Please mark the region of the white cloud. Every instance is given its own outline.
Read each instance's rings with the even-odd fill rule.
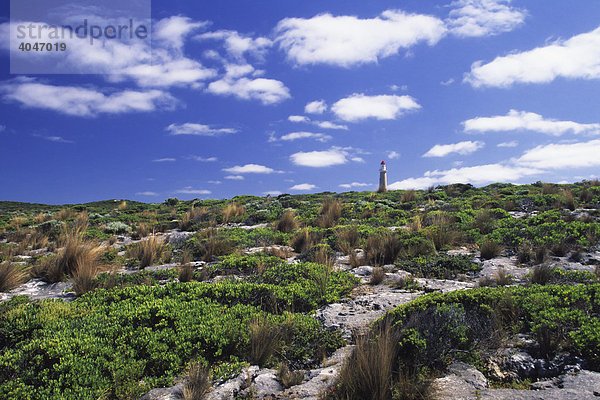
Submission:
[[[515,110],[510,110],[507,116],[479,117],[462,122],[465,132],[471,133],[496,132],[525,130],[537,132],[555,136],[559,136],[568,133],[580,134],[581,133],[600,133],[600,124],[596,123],[590,124],[584,124],[571,121],[561,121],[553,119],[546,119],[540,115],[535,113]]]
[[[313,101],[306,104],[304,111],[309,114],[323,114],[327,109],[327,105],[324,100],[315,100],[317,101]]]
[[[451,33],[459,37],[472,37],[496,35],[501,33],[510,31],[523,23],[526,16],[526,11],[508,6],[512,0],[458,0],[450,4],[454,9],[450,11],[449,17],[446,21],[448,27]]]
[[[213,193],[209,190],[201,189],[194,189],[190,186],[188,186],[184,188],[176,191],[176,193],[183,194],[206,195]]]
[[[138,192],[134,194],[137,196],[158,196],[159,194],[155,192],[151,191],[144,191],[142,192]]]
[[[348,126],[334,123],[329,121],[315,121],[314,124],[319,127],[323,129],[342,130],[348,130]]]
[[[57,143],[74,143],[74,141],[70,140],[68,140],[60,136],[45,136],[37,134],[32,135],[35,137],[36,137],[49,141]],[[1,132],[1,128],[0,130]]]
[[[455,82],[454,78],[449,78],[448,80],[440,82],[440,84],[444,86],[448,86],[454,83]]]
[[[467,155],[472,153],[484,147],[484,143],[480,141],[464,141],[453,144],[442,145],[438,144],[434,145],[430,150],[423,154],[423,157],[443,157],[449,155],[447,154],[456,153],[462,155]]]
[[[291,155],[290,159],[294,165],[312,167],[325,167],[344,164],[348,162],[348,153],[345,149],[335,148],[324,151],[298,152]]]
[[[21,78],[0,84],[0,90],[3,94],[4,99],[10,101],[16,101],[27,107],[45,109],[73,116],[84,116],[89,117],[101,114],[118,114],[132,112],[145,112],[154,111],[161,108],[169,108],[174,105],[175,99],[167,93],[159,90],[140,91],[128,90],[117,92],[107,93],[94,89],[75,86],[57,86],[39,83],[29,78]]]
[[[269,191],[263,192],[263,195],[278,196],[282,194],[282,192],[280,191],[272,190],[274,191]]]
[[[508,87],[516,83],[548,83],[559,77],[570,79],[600,79],[600,27],[593,31],[574,36],[567,40],[559,40],[552,44],[523,52],[510,54],[506,56],[501,56],[486,64],[481,61],[476,62],[472,65],[471,70],[464,80],[474,87],[488,86],[499,87]]]
[[[290,115],[288,118],[289,121],[292,122],[298,123],[303,122],[309,122],[310,120],[308,117],[304,116],[294,115]]]
[[[242,166],[236,166],[229,168],[223,169],[223,171],[228,172],[234,174],[240,174],[253,173],[262,174],[281,173],[269,167],[261,165],[255,164],[246,164]]]
[[[405,112],[422,108],[411,96],[403,95],[405,96],[388,95],[368,96],[356,93],[348,97],[341,99],[334,103],[331,108],[338,118],[347,121],[353,122],[368,118],[373,118],[383,120],[396,119]]]
[[[519,158],[515,160],[518,164],[532,168],[546,168],[550,169],[571,168],[596,167],[600,165],[600,140],[593,140],[586,142],[581,142],[565,144],[555,144],[541,145],[527,151]]]
[[[504,142],[497,144],[497,147],[506,148],[510,148],[519,146],[517,141],[510,141],[508,142]]]
[[[301,184],[298,184],[293,186],[289,188],[290,190],[305,191],[311,190],[317,188],[317,186],[313,184],[305,183]]]
[[[387,153],[387,158],[390,159],[396,159],[400,158],[400,153],[399,153],[395,151],[391,151]]]
[[[334,16],[330,14],[320,14],[308,19],[302,18],[287,18],[280,21],[275,29],[276,39],[281,49],[285,51],[288,59],[297,64],[327,64],[348,67],[358,64],[378,62],[379,59],[397,54],[401,48],[409,48],[423,41],[431,45],[438,42],[444,35],[446,31],[443,21],[433,16],[406,13],[396,10],[386,10],[378,17],[367,19],[361,19],[354,16]]]
[[[332,136],[321,133],[301,132],[294,132],[287,134],[283,135],[278,139],[273,138],[273,141],[277,140],[286,141],[292,141],[300,139],[304,139],[306,138],[313,139],[320,142],[325,142],[331,140]]]
[[[187,157],[189,159],[200,162],[215,162],[218,160],[217,157],[204,157],[196,155],[192,155]]]
[[[263,78],[250,79],[246,77],[236,78],[226,76],[221,79],[210,83],[208,86],[207,91],[213,94],[226,96],[230,95],[245,100],[252,99],[256,99],[260,101],[265,105],[274,104],[281,102],[291,97],[289,90],[281,81]]]
[[[4,125],[0,125],[0,132],[2,132],[6,130],[6,126]]]
[[[168,46],[173,47],[179,50],[183,47],[185,38],[192,32],[200,28],[206,27],[209,23],[205,21],[199,22],[193,22],[190,18],[182,16],[172,16],[170,17],[161,19],[153,25],[153,33],[152,37],[153,41],[159,42]]]
[[[174,158],[166,157],[168,158],[162,158],[151,160],[154,162],[174,162],[177,160]]]
[[[373,184],[356,182],[351,182],[353,183],[345,184],[340,184],[339,187],[347,189],[357,187],[370,187],[374,186]]]
[[[218,184],[222,184],[222,182],[218,180],[209,180],[208,183],[218,185]]]
[[[227,175],[229,176],[225,176],[224,179],[233,180],[244,180],[245,178],[243,176],[239,175]]]
[[[238,131],[236,129],[228,128],[214,128],[208,125],[199,124],[195,123],[185,123],[183,124],[170,124],[165,130],[169,132],[172,135],[187,135],[210,136],[215,136],[221,134],[235,133]]]
[[[441,170],[427,171],[423,177],[414,178],[410,178],[392,183],[389,188],[393,190],[404,189],[422,189],[433,185],[459,183],[466,183],[481,184],[495,182],[514,182],[524,177],[541,173],[544,171],[537,169],[528,167],[508,165],[496,163],[470,167],[454,168],[447,170]]]
[[[247,53],[257,58],[262,60],[266,52],[273,45],[272,41],[264,37],[260,37],[254,38],[242,35],[236,31],[228,30],[220,30],[218,31],[205,33],[197,36],[194,38],[199,40],[210,39],[223,40],[225,49],[229,55],[236,59],[241,60]]]

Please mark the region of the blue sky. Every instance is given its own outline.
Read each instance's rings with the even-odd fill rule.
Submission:
[[[600,145],[600,2],[579,0],[572,2],[478,0],[418,1],[231,1],[206,2],[152,1],[153,32],[151,57],[146,48],[121,54],[110,44],[89,49],[73,46],[68,61],[79,67],[95,62],[93,55],[102,50],[101,74],[10,74],[8,3],[0,6],[0,154],[3,166],[0,178],[0,200],[69,203],[118,198],[157,203],[167,198],[226,198],[237,194],[298,193],[376,189],[380,160],[387,160],[390,188],[407,189],[462,181],[480,185],[495,182],[527,183],[536,181],[571,182],[598,176]]]

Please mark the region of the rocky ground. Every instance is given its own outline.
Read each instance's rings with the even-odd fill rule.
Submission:
[[[515,285],[524,282],[531,268],[519,266],[515,255],[505,255],[489,260],[475,260],[483,266],[480,274],[461,280],[416,279],[421,290],[410,291],[398,288],[398,282],[411,275],[391,265],[383,267],[386,272],[384,281],[376,286],[369,283],[373,268],[369,266],[351,268],[346,257],[339,254],[335,262],[336,268],[348,270],[361,279],[361,284],[348,299],[323,307],[315,312],[314,317],[322,322],[327,327],[341,330],[350,344],[334,353],[319,367],[305,371],[302,383],[285,390],[277,379],[275,370],[251,366],[239,375],[223,382],[217,382],[206,398],[212,400],[231,399],[249,394],[252,389],[257,399],[317,399],[318,395],[334,383],[343,364],[353,349],[352,341],[356,334],[366,330],[372,322],[397,306],[411,301],[427,292],[434,291],[448,292],[476,287],[481,277],[494,278],[501,268],[514,277]],[[600,398],[600,373],[582,370],[578,361],[570,358],[547,361],[533,359],[529,354],[509,347],[498,359],[496,367],[499,374],[512,374],[539,380],[531,385],[530,390],[492,389],[484,375],[471,366],[461,363],[452,364],[445,375],[432,383],[437,399],[509,399],[513,400],[524,399],[576,399],[580,400]],[[38,279],[34,279],[9,293],[0,293],[0,301],[8,300],[15,295],[29,295],[32,300],[49,299],[72,300],[71,283],[48,284]],[[583,254],[581,262],[575,262],[564,257],[549,259],[548,264],[571,270],[593,270],[595,264],[600,263],[600,253]],[[143,396],[144,400],[166,400],[179,398],[183,386],[181,382],[172,387],[156,389]],[[175,244],[187,240],[189,233],[173,231],[165,234],[167,242]],[[114,246],[118,248],[132,241],[127,237],[122,237]],[[175,263],[146,268],[151,269],[173,268]],[[468,253],[467,248],[451,251],[457,254]],[[264,250],[262,248],[247,249],[248,253]],[[195,267],[201,268],[204,263],[194,263]],[[295,257],[290,257],[287,262],[296,262]],[[133,272],[122,269],[121,273]]]

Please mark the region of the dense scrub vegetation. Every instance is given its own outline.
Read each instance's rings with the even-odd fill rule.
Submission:
[[[174,379],[187,373],[198,377],[198,382],[232,374],[250,363],[277,368],[286,386],[298,381],[296,369],[318,364],[324,356],[344,344],[339,332],[326,330],[309,315],[314,309],[347,297],[359,282],[353,275],[333,267],[342,255],[350,267],[373,266],[369,284],[381,285],[390,269],[403,269],[415,277],[477,281],[482,261],[500,255],[515,256],[519,264],[530,268],[527,287],[485,288],[448,294],[430,294],[391,312],[375,325],[370,336],[359,338],[352,360],[372,375],[357,376],[359,369],[344,372],[335,395],[345,399],[426,396],[428,378],[458,357],[482,367],[489,351],[516,333],[531,335],[539,345],[538,356],[549,358],[561,350],[584,357],[589,368],[600,369],[598,281],[600,271],[568,271],[547,265],[547,260],[595,261],[583,254],[597,249],[600,242],[600,181],[586,181],[568,185],[537,183],[530,185],[493,184],[482,188],[459,184],[414,191],[325,193],[276,197],[240,196],[223,200],[170,200],[152,204],[115,200],[64,206],[0,202],[0,291],[7,292],[33,278],[50,283],[71,281],[75,300],[70,302],[43,300],[34,303],[21,296],[0,304],[0,398],[56,399],[103,398],[131,399],[153,387],[172,384]],[[492,285],[511,285],[513,277],[499,269]],[[458,247],[474,252],[470,255],[453,255],[447,251]],[[416,280],[406,280],[403,287],[417,288]],[[491,283],[480,279],[481,287]]]

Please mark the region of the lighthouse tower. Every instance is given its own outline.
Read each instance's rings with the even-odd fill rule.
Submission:
[[[378,192],[387,192],[387,169],[385,161],[381,161],[380,167],[379,172],[380,172],[379,185]]]

